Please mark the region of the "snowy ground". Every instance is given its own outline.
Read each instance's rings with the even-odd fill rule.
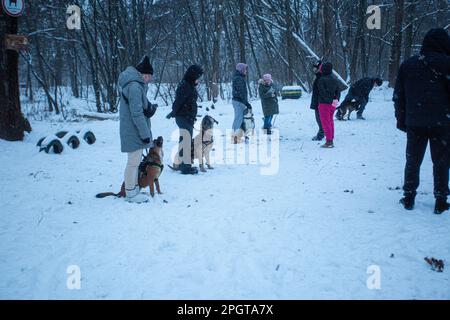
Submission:
[[[281,113],[276,123],[281,135],[279,172],[274,175],[261,175],[259,165],[217,165],[215,170],[196,176],[181,176],[167,169],[160,180],[164,194],[143,205],[134,205],[112,198],[99,200],[94,197],[97,192],[119,191],[126,157],[119,152],[118,121],[71,123],[32,122],[33,131],[22,144],[0,141],[0,213],[0,299],[39,299],[294,299],[450,299],[450,277],[447,268],[443,273],[433,272],[424,261],[424,257],[434,257],[450,263],[450,215],[433,215],[432,173],[429,154],[423,165],[421,186],[416,211],[404,212],[398,203],[404,163],[405,135],[396,130],[390,90],[375,92],[366,112],[367,121],[336,122],[336,148],[331,150],[319,149],[320,144],[310,141],[316,130],[313,113],[308,106],[309,98],[280,102]],[[91,127],[99,140],[92,146],[83,144],[79,150],[67,150],[60,156],[40,153],[35,145],[39,138],[62,129],[73,129]],[[165,136],[166,164],[170,162],[170,151],[176,142],[169,141],[176,124],[165,119],[168,107],[159,111],[153,122],[153,134]],[[231,104],[220,104],[212,113],[220,122],[219,129],[224,130],[233,122]],[[81,272],[81,290],[67,289],[67,267],[78,265]],[[381,286],[379,290],[368,290],[368,266],[380,266]],[[261,123],[260,103],[254,102],[258,127]]]

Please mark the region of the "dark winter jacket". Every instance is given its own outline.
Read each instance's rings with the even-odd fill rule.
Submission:
[[[242,104],[247,105],[249,104],[248,99],[248,95],[247,86],[245,78],[245,75],[238,71],[236,71],[232,81],[232,99],[239,102],[244,103]]]
[[[316,110],[317,109],[319,104],[318,87],[318,82],[321,76],[321,74],[319,71],[317,74],[316,72],[316,77],[313,83],[312,96],[310,108],[314,110]]]
[[[349,95],[354,99],[359,100],[359,98],[361,98],[367,100],[371,91],[374,87],[375,82],[377,78],[371,78],[367,77],[359,80],[352,85],[351,86],[349,91]]]
[[[450,37],[444,29],[432,29],[427,34],[424,39],[421,51],[421,55],[412,57],[404,62],[401,66],[399,70],[395,87],[393,100],[395,104],[395,115],[397,119],[397,127],[401,130],[405,131],[407,127],[433,127],[450,126]]]
[[[264,80],[260,80],[259,83],[259,87],[258,89],[261,100],[262,107],[263,113],[265,117],[272,116],[272,115],[279,114],[279,109],[278,100],[276,95],[276,91],[272,83],[269,85],[264,82]]]
[[[204,71],[198,66],[193,66],[189,67],[185,74],[183,79],[178,86],[176,93],[175,100],[172,107],[172,116],[177,117],[184,117],[188,119],[194,123],[197,115],[198,106],[197,105],[198,93],[196,89],[195,81],[201,77]]]
[[[340,98],[341,87],[338,80],[334,77],[333,77],[332,73],[333,67],[331,63],[328,62],[323,65],[322,70],[322,75],[318,81],[318,100],[319,104],[332,104],[333,100],[339,100]]]

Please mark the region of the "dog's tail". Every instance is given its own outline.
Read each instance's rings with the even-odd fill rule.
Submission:
[[[105,193],[100,193],[96,195],[96,198],[101,199],[111,196],[118,197],[120,197],[120,194],[116,194],[111,192],[107,192]]]

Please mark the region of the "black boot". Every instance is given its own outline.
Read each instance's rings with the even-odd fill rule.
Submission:
[[[180,168],[181,174],[186,175],[193,175],[198,174],[198,169],[195,167],[190,166],[192,165],[187,164],[183,164],[179,166],[181,167]]]
[[[441,214],[446,211],[449,210],[450,206],[450,205],[445,198],[437,198],[436,201],[435,209],[434,213],[437,214]]]
[[[319,133],[311,139],[313,140],[311,141],[322,141],[324,139],[324,135],[323,133]]]
[[[406,210],[413,210],[415,205],[415,196],[413,195],[405,195],[400,201],[400,202]]]

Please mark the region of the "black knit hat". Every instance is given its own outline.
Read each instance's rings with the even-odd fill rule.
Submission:
[[[189,82],[192,83],[193,83],[198,79],[204,74],[204,72],[203,68],[199,65],[191,65],[187,70],[184,76],[184,79]]]
[[[154,72],[153,69],[152,65],[151,65],[149,57],[146,54],[136,67],[137,70],[142,74],[149,74],[153,75]]]
[[[437,29],[432,29],[428,31],[424,38],[423,43],[421,50],[421,54],[428,52],[436,52],[445,54],[450,56],[450,37],[446,30],[441,28],[435,28]]]

